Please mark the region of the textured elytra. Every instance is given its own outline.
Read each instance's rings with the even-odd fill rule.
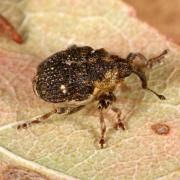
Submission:
[[[45,60],[39,65],[35,79],[33,83],[35,91],[40,97],[46,101],[55,103],[74,100],[79,101],[85,100],[93,94],[94,90],[97,86],[101,89],[106,88],[110,85],[111,81],[115,81],[125,77],[131,74],[132,69],[126,60],[110,54],[103,49],[95,50],[88,46],[78,47],[74,45],[66,50],[56,53]],[[117,74],[114,80],[109,76],[116,71]],[[101,81],[106,81],[105,87],[101,87]],[[106,75],[109,73],[110,75]]]

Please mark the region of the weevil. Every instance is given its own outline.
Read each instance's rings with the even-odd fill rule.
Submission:
[[[72,114],[82,109],[89,103],[96,101],[97,103],[97,108],[99,112],[100,128],[101,130],[99,143],[101,148],[103,148],[105,141],[106,124],[104,120],[103,111],[104,109],[109,108],[117,114],[117,118],[115,124],[116,129],[121,128],[125,131],[125,126],[121,118],[121,110],[116,107],[113,107],[113,102],[117,99],[113,92],[118,84],[133,73],[137,75],[141,81],[142,88],[151,92],[157,96],[161,100],[165,100],[164,96],[159,94],[148,87],[146,77],[142,67],[151,67],[155,63],[160,61],[168,51],[164,50],[160,55],[150,59],[145,58],[145,56],[140,53],[130,53],[126,58],[122,58],[117,55],[112,54],[103,49],[94,49],[88,46],[81,46],[73,45],[65,50],[55,53],[40,63],[37,68],[37,72],[33,80],[33,90],[38,97],[50,103],[59,103],[60,107],[29,122],[24,123],[18,126],[18,128],[24,128],[34,123],[38,123],[56,113],[61,114]],[[141,59],[141,63],[137,63],[137,58]]]

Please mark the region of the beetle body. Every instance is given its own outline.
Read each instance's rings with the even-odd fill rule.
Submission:
[[[37,70],[37,74],[34,81],[34,89],[37,95],[44,100],[53,103],[60,103],[65,102],[68,104],[75,103],[80,104],[85,103],[92,99],[97,98],[102,92],[106,92],[113,91],[115,87],[121,79],[130,75],[132,71],[131,65],[124,59],[118,57],[118,56],[110,54],[103,49],[94,50],[90,47],[86,46],[81,47],[73,46],[65,50],[57,53],[49,57],[45,60],[39,65]]]

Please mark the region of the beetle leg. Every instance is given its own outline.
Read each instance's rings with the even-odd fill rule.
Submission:
[[[105,143],[105,138],[104,138],[106,130],[106,125],[104,119],[103,113],[103,109],[105,109],[109,107],[109,105],[111,105],[114,100],[115,102],[116,98],[112,92],[109,92],[109,94],[102,94],[99,98],[99,102],[98,104],[99,114],[100,112],[99,117],[100,123],[101,133],[99,143],[102,149]]]
[[[165,96],[159,94],[154,91],[148,87],[146,77],[144,72],[140,69],[134,69],[133,71],[140,79],[142,84],[142,88],[147,90],[151,92],[157,96],[160,100],[165,100],[166,99]]]
[[[119,127],[120,128],[122,128],[120,129],[125,130],[125,126],[121,118],[121,110],[115,107],[111,107],[111,110],[116,113],[116,122],[114,127],[117,131]]]
[[[80,105],[82,106],[78,106],[76,107],[70,108],[67,110],[67,114],[72,114],[76,112],[77,112],[82,109],[85,105]]]
[[[103,113],[103,109],[101,108],[99,108],[99,112],[100,114],[99,118],[100,122],[101,133],[99,143],[101,147],[102,148],[103,148],[105,141],[104,137],[106,130],[106,125],[104,119]]]
[[[36,124],[42,122],[42,121],[47,119],[52,115],[56,113],[57,113],[57,109],[54,109],[54,110],[48,113],[42,115],[28,122],[23,123],[18,125],[17,128],[18,129],[26,128],[31,125],[34,124]]]
[[[73,107],[63,107],[57,108],[50,112],[42,115],[28,122],[23,123],[18,125],[17,128],[18,129],[27,128],[27,127],[32,125],[35,124],[41,123],[42,121],[46,120],[51,116],[54,114],[71,114],[76,112],[83,108],[85,106],[81,105],[83,106]]]

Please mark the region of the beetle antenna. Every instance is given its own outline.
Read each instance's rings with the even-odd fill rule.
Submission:
[[[151,68],[154,64],[158,63],[162,62],[161,61],[168,52],[170,50],[167,49],[165,50],[159,55],[155,57],[148,60],[146,64],[148,68]]]
[[[165,100],[166,99],[165,96],[164,96],[160,94],[159,94],[148,87],[147,82],[147,80],[144,72],[140,69],[134,69],[133,72],[138,76],[141,81],[142,88],[147,90],[151,92],[157,96],[160,100]]]
[[[148,59],[142,54],[140,53],[129,53],[129,54],[126,59],[134,66],[138,68],[141,68],[146,67],[151,68],[154,64],[158,63],[162,62],[161,61],[168,52],[168,49],[165,50],[159,55],[155,57]],[[139,63],[138,61],[136,62],[133,61],[136,59],[137,56],[141,61]]]

